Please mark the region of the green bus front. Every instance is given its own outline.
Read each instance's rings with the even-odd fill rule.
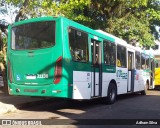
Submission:
[[[10,26],[9,25],[8,47],[7,56],[8,78],[9,93],[12,95],[17,95],[40,96],[44,96],[63,97],[72,98],[72,89],[73,87],[69,85],[73,81],[68,78],[72,78],[69,67],[70,63],[70,58],[64,57],[63,48],[63,42],[68,41],[64,38],[65,36],[63,23],[63,18],[44,17],[46,18],[37,18],[24,21],[18,22]],[[64,69],[67,65],[68,69]]]

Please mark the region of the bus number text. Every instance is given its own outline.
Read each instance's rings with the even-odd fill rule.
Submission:
[[[48,78],[48,74],[37,74],[37,78]]]

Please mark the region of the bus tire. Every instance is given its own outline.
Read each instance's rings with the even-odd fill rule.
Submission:
[[[147,83],[146,86],[145,86],[143,91],[141,91],[141,95],[146,95],[148,88]]]
[[[149,87],[149,80],[147,80],[146,83],[146,88],[145,89],[147,90],[151,89]]]
[[[146,95],[146,89],[142,91],[141,90],[141,95]]]
[[[105,103],[110,104],[114,104],[116,100],[117,92],[117,88],[115,84],[114,83],[110,83],[108,88],[108,92],[106,100],[108,101]]]

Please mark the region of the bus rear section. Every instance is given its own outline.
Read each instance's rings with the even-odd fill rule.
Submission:
[[[154,81],[154,85],[155,89],[160,89],[160,68],[155,68],[155,74]]]
[[[8,50],[8,54],[7,58],[8,62],[8,77],[9,93],[12,95],[17,95],[40,96],[45,96],[64,97],[68,97],[67,90],[67,86],[60,86],[63,84],[62,73],[63,70],[62,65],[63,64],[62,49],[61,35],[60,34],[56,40],[55,34],[57,33],[56,28],[56,22],[50,19],[47,21],[33,21],[35,22],[29,21],[30,22],[23,21],[10,27]]]

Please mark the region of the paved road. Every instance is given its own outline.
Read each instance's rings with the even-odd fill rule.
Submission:
[[[100,119],[119,119],[126,120],[126,124],[130,121],[132,122],[134,120],[127,120],[128,119],[137,119],[135,120],[140,121],[143,119],[147,119],[150,121],[155,121],[155,122],[152,123],[157,123],[155,119],[160,119],[160,91],[148,91],[147,96],[143,96],[139,94],[134,94],[124,95],[118,96],[117,102],[116,103],[112,105],[108,105],[102,104],[100,100],[96,99],[97,100],[85,101],[67,101],[64,99],[55,100],[54,102],[48,102],[41,104],[40,104],[33,106],[27,106],[13,113],[9,113],[1,116],[0,118],[3,119],[74,119],[98,119],[97,121],[101,121]],[[148,127],[160,127],[157,125],[136,125],[136,124],[131,127]],[[119,126],[115,125],[111,127],[125,128],[124,127],[130,128],[131,126],[123,125]],[[86,126],[67,125],[64,127],[74,127],[76,128],[83,127],[85,128]],[[102,126],[94,125],[95,126],[86,125],[89,127],[109,127],[109,125],[105,126],[100,125]],[[49,127],[44,125],[43,128]],[[62,126],[56,125],[56,127],[60,127]],[[117,120],[112,120],[116,123]],[[97,120],[89,120],[91,121],[95,121]],[[107,121],[109,120],[104,120]]]

